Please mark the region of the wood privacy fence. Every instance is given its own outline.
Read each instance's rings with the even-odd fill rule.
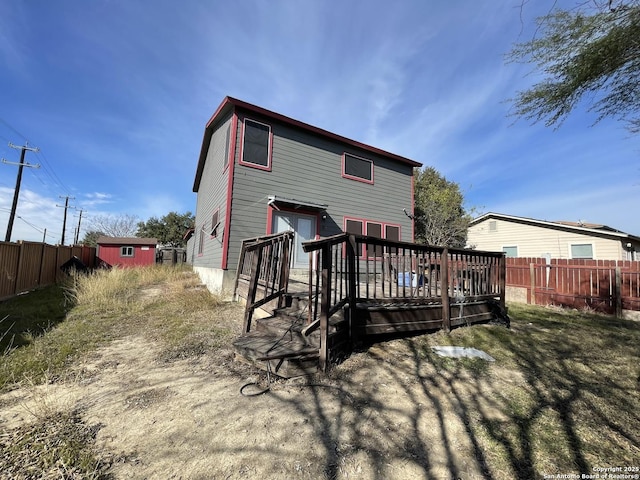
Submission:
[[[506,258],[506,287],[516,287],[526,291],[526,301],[531,304],[546,305],[556,305],[577,308],[589,307],[598,312],[612,314],[621,317],[623,310],[640,311],[640,261],[592,260],[577,260],[534,258]]]
[[[31,289],[56,283],[62,273],[60,267],[74,256],[81,260],[87,267],[95,267],[96,251],[95,247],[79,246],[55,246],[44,243],[30,242],[0,242],[0,301]]]

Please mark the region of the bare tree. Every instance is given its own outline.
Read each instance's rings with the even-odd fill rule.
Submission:
[[[138,223],[140,220],[138,216],[127,214],[106,214],[93,216],[88,222],[91,230],[101,232],[105,235],[115,237],[134,237],[138,230]]]

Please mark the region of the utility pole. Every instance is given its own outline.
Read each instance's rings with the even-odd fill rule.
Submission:
[[[16,182],[16,186],[14,192],[14,196],[5,238],[5,242],[10,242],[11,235],[17,207],[22,176],[23,168],[25,166],[32,168],[40,168],[39,164],[32,165],[24,162],[25,154],[28,149],[28,151],[39,152],[38,148],[31,147],[29,147],[26,141],[24,146],[18,146],[8,143],[9,147],[22,150],[19,163],[15,163],[9,162],[2,158],[3,163],[11,165],[18,165],[18,172]]]
[[[74,199],[76,198],[68,195],[66,196],[59,196],[59,198],[65,198],[65,204],[64,206],[60,205],[55,205],[58,207],[64,208],[64,212],[63,223],[62,232],[61,245],[65,245],[65,234],[66,226],[67,214],[67,210],[70,208],[75,208],[73,207],[69,207],[68,202],[69,204],[69,199]]]
[[[79,240],[79,234],[80,230],[81,222],[82,217],[83,209],[80,209],[79,214],[78,224],[77,227],[74,240],[74,245],[77,245]]]

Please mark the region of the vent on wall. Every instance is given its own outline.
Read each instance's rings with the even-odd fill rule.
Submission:
[[[497,221],[493,220],[494,221],[489,221],[489,230],[490,232],[494,232],[497,231]]]

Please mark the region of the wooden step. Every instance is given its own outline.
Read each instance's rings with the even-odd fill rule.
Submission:
[[[319,354],[318,348],[295,339],[291,340],[288,336],[279,336],[257,331],[253,331],[238,337],[233,343],[237,353],[257,367],[266,371],[269,365],[273,374],[286,378],[314,373],[317,371]]]

